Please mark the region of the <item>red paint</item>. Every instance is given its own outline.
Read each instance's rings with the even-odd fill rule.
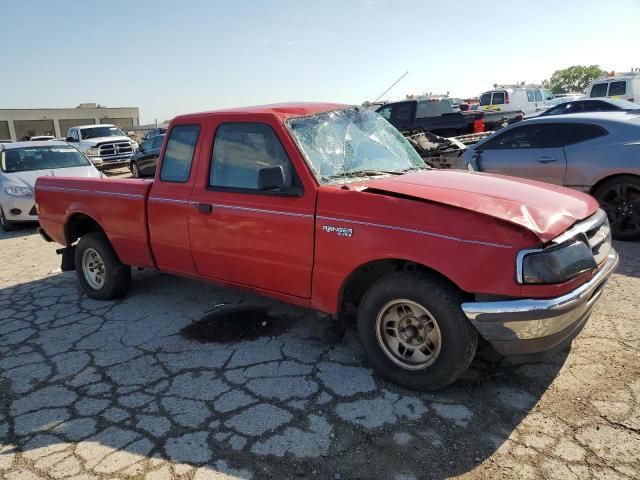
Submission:
[[[343,284],[358,267],[380,259],[396,259],[414,262],[437,271],[466,292],[533,298],[557,296],[586,281],[584,277],[556,286],[521,286],[515,282],[515,256],[521,248],[535,248],[596,211],[598,205],[591,197],[574,191],[532,181],[458,171],[434,171],[414,173],[340,186],[319,186],[283,125],[285,119],[343,107],[337,104],[305,104],[301,103],[199,113],[175,118],[170,128],[178,124],[200,124],[200,133],[189,178],[184,184],[160,181],[161,159],[154,182],[131,179],[74,179],[42,176],[35,185],[41,225],[52,238],[66,246],[65,225],[76,214],[88,215],[102,226],[123,263],[209,280],[246,289],[332,314],[337,311]],[[275,130],[303,185],[304,193],[296,198],[207,190],[213,140],[218,124],[232,121],[267,123]],[[332,227],[351,228],[352,236],[339,236]],[[213,205],[211,213],[198,211],[197,204]]]

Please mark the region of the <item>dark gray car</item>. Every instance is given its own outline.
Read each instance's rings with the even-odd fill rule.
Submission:
[[[633,112],[599,112],[532,118],[506,128],[467,149],[463,157],[463,167],[470,166],[479,171],[527,178],[564,186],[589,193],[597,199],[608,215],[614,238],[622,240],[640,240],[640,114]]]
[[[161,134],[150,138],[142,143],[139,147],[138,151],[132,156],[130,163],[130,169],[134,177],[139,178],[143,177],[154,176],[165,135]]]

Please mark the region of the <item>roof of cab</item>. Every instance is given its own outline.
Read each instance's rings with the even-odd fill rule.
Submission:
[[[293,117],[307,116],[323,112],[345,108],[350,105],[334,103],[296,102],[285,103],[243,107],[239,108],[225,109],[186,114],[177,116],[174,120],[214,115],[227,114],[264,114],[273,115],[283,120]]]

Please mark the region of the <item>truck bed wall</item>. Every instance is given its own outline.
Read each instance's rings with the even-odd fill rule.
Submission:
[[[35,195],[39,210],[39,223],[52,238],[61,244],[68,245],[65,227],[70,218],[77,214],[83,214],[95,220],[105,232],[121,261],[128,265],[150,268],[155,266],[150,249],[147,224],[146,201],[153,181],[132,179],[83,179],[64,177],[41,177],[36,181]]]

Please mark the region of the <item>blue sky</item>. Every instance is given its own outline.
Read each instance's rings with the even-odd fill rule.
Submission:
[[[297,100],[355,103],[374,99],[405,71],[410,72],[386,97],[398,100],[407,93],[448,92],[455,96],[473,96],[497,83],[538,82],[550,76],[554,70],[577,64],[600,64],[604,69],[621,71],[640,66],[638,32],[640,0],[586,1],[540,1],[523,2],[347,0],[299,1],[197,0],[145,1],[32,1],[2,0],[0,38],[3,68],[0,83],[0,108],[76,106],[79,102],[96,102],[109,106],[140,106],[141,122],[160,121],[181,113],[227,107]]]

